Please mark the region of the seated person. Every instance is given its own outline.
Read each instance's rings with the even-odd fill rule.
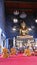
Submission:
[[[3,55],[2,53],[3,58],[5,58],[9,57],[8,49],[6,48],[3,49]]]
[[[24,50],[24,55],[27,56],[31,56],[31,52],[29,48],[29,47],[28,45],[27,49]]]
[[[16,55],[16,49],[15,48],[11,48],[10,51],[11,56],[12,55]]]

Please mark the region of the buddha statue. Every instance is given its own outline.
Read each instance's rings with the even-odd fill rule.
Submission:
[[[21,33],[19,34],[24,36],[28,34],[28,28],[27,28],[25,23],[24,20],[21,24],[20,32]]]

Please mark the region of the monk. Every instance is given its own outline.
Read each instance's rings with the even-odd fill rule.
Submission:
[[[8,58],[9,56],[8,49],[6,48],[3,49],[2,57],[4,58]]]
[[[27,56],[31,56],[31,52],[29,48],[29,47],[28,45],[27,49],[24,50],[24,55]]]
[[[12,55],[16,55],[16,49],[15,48],[11,48],[10,53]]]

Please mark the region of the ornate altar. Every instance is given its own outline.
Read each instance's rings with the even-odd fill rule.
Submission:
[[[25,36],[17,36],[16,41],[16,46],[18,47],[22,47],[26,45],[28,46],[32,43],[33,44],[34,43],[35,45],[33,36],[27,35]]]
[[[20,36],[17,36],[16,39],[16,47],[20,47],[19,48],[27,46],[31,46],[31,44],[29,43],[35,44],[34,41],[34,40],[33,36],[29,35],[28,34],[28,28],[27,28],[25,23],[23,23],[25,22],[21,23],[20,34]]]

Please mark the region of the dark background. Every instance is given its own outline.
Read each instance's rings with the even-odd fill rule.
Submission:
[[[18,28],[19,28],[22,21],[25,21],[25,22],[27,26],[31,28],[31,26],[34,26],[34,28],[32,29],[32,31],[29,32],[30,35],[33,35],[34,38],[37,38],[37,23],[35,23],[35,20],[37,18],[37,2],[36,3],[32,0],[30,1],[29,0],[26,0],[24,1],[24,0],[21,1],[21,0],[19,1],[20,2],[20,5],[17,0],[5,0],[4,2],[6,3],[3,4],[5,5],[5,33],[7,38],[13,38],[14,36],[21,35],[19,34],[18,30],[14,32],[12,31],[13,26],[16,26]],[[25,12],[27,14],[27,17],[23,19],[20,18],[20,14],[22,14],[22,12]],[[18,10],[20,12],[18,16],[15,16],[13,13],[14,10]],[[15,24],[15,23],[13,23],[13,20],[12,20],[13,18],[17,18],[18,19],[18,23]],[[21,3],[23,1],[23,2],[26,2],[26,3],[25,3],[22,5],[22,3]],[[29,3],[27,4],[27,2]],[[17,4],[16,1],[17,1]],[[13,1],[15,1],[13,2]],[[36,0],[35,1],[36,1]],[[28,2],[29,1],[29,2]],[[33,2],[32,1],[33,1]],[[31,3],[32,2],[32,3]],[[33,2],[34,2],[34,3]],[[12,18],[12,19],[11,18]]]
[[[37,2],[37,0],[4,0],[7,1],[17,1],[28,2]]]

